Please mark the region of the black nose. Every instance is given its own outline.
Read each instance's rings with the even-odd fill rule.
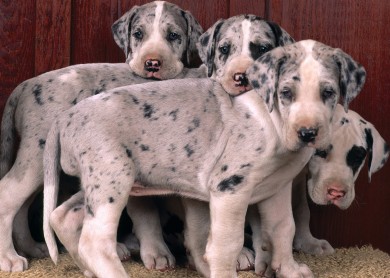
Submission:
[[[156,72],[160,70],[161,63],[160,60],[154,59],[149,59],[145,61],[145,69],[150,72]]]
[[[233,76],[234,81],[236,82],[236,86],[246,86],[244,87],[248,86],[249,82],[247,78],[245,73],[235,73]]]
[[[316,136],[317,136],[318,132],[318,128],[302,128],[298,130],[298,136],[300,139],[302,141],[306,143],[310,143],[314,141]]]

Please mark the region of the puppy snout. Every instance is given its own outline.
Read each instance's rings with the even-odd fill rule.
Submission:
[[[346,191],[342,190],[335,189],[333,188],[329,188],[327,192],[327,196],[329,200],[336,200],[340,199],[344,197],[346,193]]]
[[[149,72],[158,72],[160,69],[161,65],[161,61],[157,59],[149,59],[145,61],[145,70]]]
[[[299,139],[305,143],[310,143],[314,142],[316,137],[318,134],[318,128],[309,128],[303,127],[298,130],[298,135]]]
[[[237,88],[238,86],[247,87],[249,84],[249,82],[247,77],[245,73],[235,73],[233,76],[233,80],[235,81]]]

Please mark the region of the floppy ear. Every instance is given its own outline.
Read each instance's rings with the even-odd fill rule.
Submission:
[[[291,44],[295,42],[295,40],[282,28],[277,24],[273,22],[269,21],[266,21],[273,33],[276,41],[276,46],[283,46]]]
[[[207,66],[208,70],[208,77],[212,76],[214,64],[215,50],[216,38],[219,33],[219,31],[221,27],[225,20],[220,18],[217,22],[204,33],[201,35],[199,40],[197,44],[198,47],[199,55],[203,63]]]
[[[272,112],[274,105],[274,101],[276,94],[277,87],[279,76],[279,71],[280,67],[285,61],[288,57],[283,47],[278,47],[264,54],[256,60],[252,66],[247,70],[247,74],[249,81],[254,89],[262,98],[265,102],[268,108],[269,112]]]
[[[340,78],[339,82],[340,88],[340,92],[343,99],[343,105],[346,112],[348,111],[348,107],[350,102],[359,94],[365,82],[366,76],[366,72],[363,66],[354,61],[352,57],[347,54],[340,49],[334,49],[333,58],[335,60],[340,72]]]
[[[131,33],[131,23],[133,18],[137,12],[139,8],[139,6],[133,6],[132,9],[127,12],[121,17],[116,21],[113,24],[111,28],[113,35],[114,39],[118,46],[122,49],[125,54],[127,60],[131,59],[131,53],[132,53],[130,44],[131,36],[130,31]]]
[[[203,32],[203,28],[201,26],[192,14],[188,11],[182,11],[182,15],[186,21],[187,25],[187,40],[186,61],[188,67],[191,63],[192,59],[198,54],[197,43],[199,39]]]
[[[381,136],[377,130],[372,124],[368,123],[368,125],[362,125],[365,139],[366,139],[367,146],[368,166],[369,170],[368,174],[369,178],[369,181],[371,181],[371,175],[379,170],[383,167],[387,160],[389,155],[389,147],[385,141]]]

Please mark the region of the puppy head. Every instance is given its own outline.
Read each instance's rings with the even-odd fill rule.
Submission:
[[[184,65],[188,66],[193,56],[197,55],[196,43],[203,30],[202,28],[190,12],[184,11],[174,4],[162,1],[156,1],[140,6],[135,6],[120,18],[112,25],[112,29],[115,41],[122,49],[125,53],[127,62],[135,73],[144,78],[165,79],[169,79],[173,78],[182,71]]]
[[[294,41],[287,32],[274,23],[266,21],[254,15],[240,15],[225,19],[220,19],[201,36],[198,43],[199,55],[203,62],[208,67],[208,76],[218,81],[229,94],[236,95],[247,91],[251,88],[246,75],[247,68],[252,65],[255,60],[268,51],[278,46],[290,44]]]
[[[331,136],[331,120],[338,101],[342,95],[346,108],[351,100],[360,92],[364,82],[365,73],[364,68],[360,66],[348,55],[341,51],[311,40],[307,40],[273,50],[260,57],[248,71],[249,79],[253,87],[264,100],[270,112],[275,108],[275,113],[279,113],[282,124],[282,140],[288,149],[294,151],[306,146],[324,149],[329,145]],[[346,61],[341,64],[341,60]],[[351,76],[359,76],[354,78]]]
[[[330,147],[326,150],[316,150],[315,154],[309,162],[309,167],[308,192],[313,201],[319,204],[333,204],[343,209],[348,208],[354,199],[355,195],[355,182],[367,158],[368,162],[369,176],[383,167],[389,156],[389,150],[388,146],[375,127],[358,114],[353,111],[345,112],[340,104],[336,109],[332,125],[333,129]]]

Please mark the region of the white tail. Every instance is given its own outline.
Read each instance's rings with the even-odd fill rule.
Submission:
[[[57,264],[58,256],[58,251],[53,229],[50,224],[50,216],[56,207],[57,203],[59,185],[60,165],[59,163],[60,159],[60,152],[58,128],[56,123],[54,123],[51,128],[47,137],[45,147],[43,163],[44,165],[44,203],[43,226],[44,237],[49,251],[50,256],[55,264]]]

